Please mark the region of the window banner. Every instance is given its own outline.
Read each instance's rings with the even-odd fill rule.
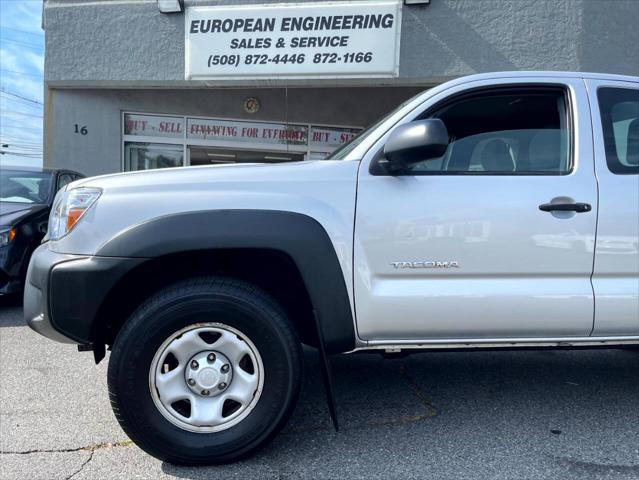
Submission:
[[[361,130],[359,129],[350,129],[323,127],[312,127],[311,130],[310,143],[311,147],[338,148],[352,140]]]
[[[126,113],[124,119],[124,135],[146,136],[172,138],[182,138],[184,135],[184,120],[180,117],[171,117],[154,115],[134,114]]]
[[[191,139],[246,142],[267,144],[307,145],[308,127],[301,125],[292,125],[258,122],[245,122],[211,119],[189,118],[187,122],[187,138]]]

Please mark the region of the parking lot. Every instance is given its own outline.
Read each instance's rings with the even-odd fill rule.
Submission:
[[[639,352],[614,350],[456,353],[427,353],[387,361],[374,354],[343,356],[333,360],[338,408],[342,428],[338,434],[331,429],[314,350],[306,351],[306,378],[299,404],[288,426],[267,448],[242,463],[208,468],[185,468],[163,463],[145,454],[128,440],[112,415],[107,397],[106,378],[107,361],[95,366],[91,354],[77,352],[75,346],[57,344],[35,334],[23,323],[20,305],[5,300],[0,302],[0,475],[2,479],[243,478],[434,478],[538,479],[555,478],[639,478]]]

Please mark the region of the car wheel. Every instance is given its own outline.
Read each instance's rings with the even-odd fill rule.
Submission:
[[[302,373],[301,344],[295,328],[277,303],[263,291],[245,282],[221,277],[204,277],[177,283],[157,293],[136,310],[121,329],[114,343],[108,369],[109,395],[115,415],[123,429],[138,446],[155,457],[175,464],[200,465],[231,462],[250,454],[274,436],[286,423],[297,401]]]

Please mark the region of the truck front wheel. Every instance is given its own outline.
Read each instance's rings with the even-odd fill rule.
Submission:
[[[157,293],[136,310],[121,329],[114,343],[109,365],[108,380],[110,399],[117,420],[132,440],[149,454],[171,463],[197,465],[231,462],[248,455],[275,435],[285,424],[297,401],[302,372],[301,345],[296,330],[278,304],[263,291],[245,282],[221,277],[203,277],[177,283]]]

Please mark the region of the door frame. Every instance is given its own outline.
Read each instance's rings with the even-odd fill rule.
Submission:
[[[639,175],[635,173],[623,174],[612,172],[608,166],[598,93],[599,88],[633,89],[639,91],[639,82],[635,82],[617,79],[589,78],[584,81],[589,96],[593,123],[595,172],[602,197],[598,217],[598,230],[594,245],[595,254],[592,281],[596,305],[593,335],[623,335],[639,333],[639,309],[634,291],[629,292],[628,284],[639,286],[639,280],[636,275],[636,270],[632,270],[628,280],[628,271],[637,265],[634,261],[628,261],[626,256],[613,255],[614,263],[610,261],[611,257],[602,253],[602,243],[610,233],[610,225],[616,222],[615,216],[620,214],[616,204],[620,199],[618,195],[623,191],[623,199],[636,207],[637,190],[626,188],[631,183],[635,188],[639,182]],[[633,230],[626,225],[626,233]],[[630,217],[635,213],[629,207]],[[625,196],[630,192],[630,197]]]

